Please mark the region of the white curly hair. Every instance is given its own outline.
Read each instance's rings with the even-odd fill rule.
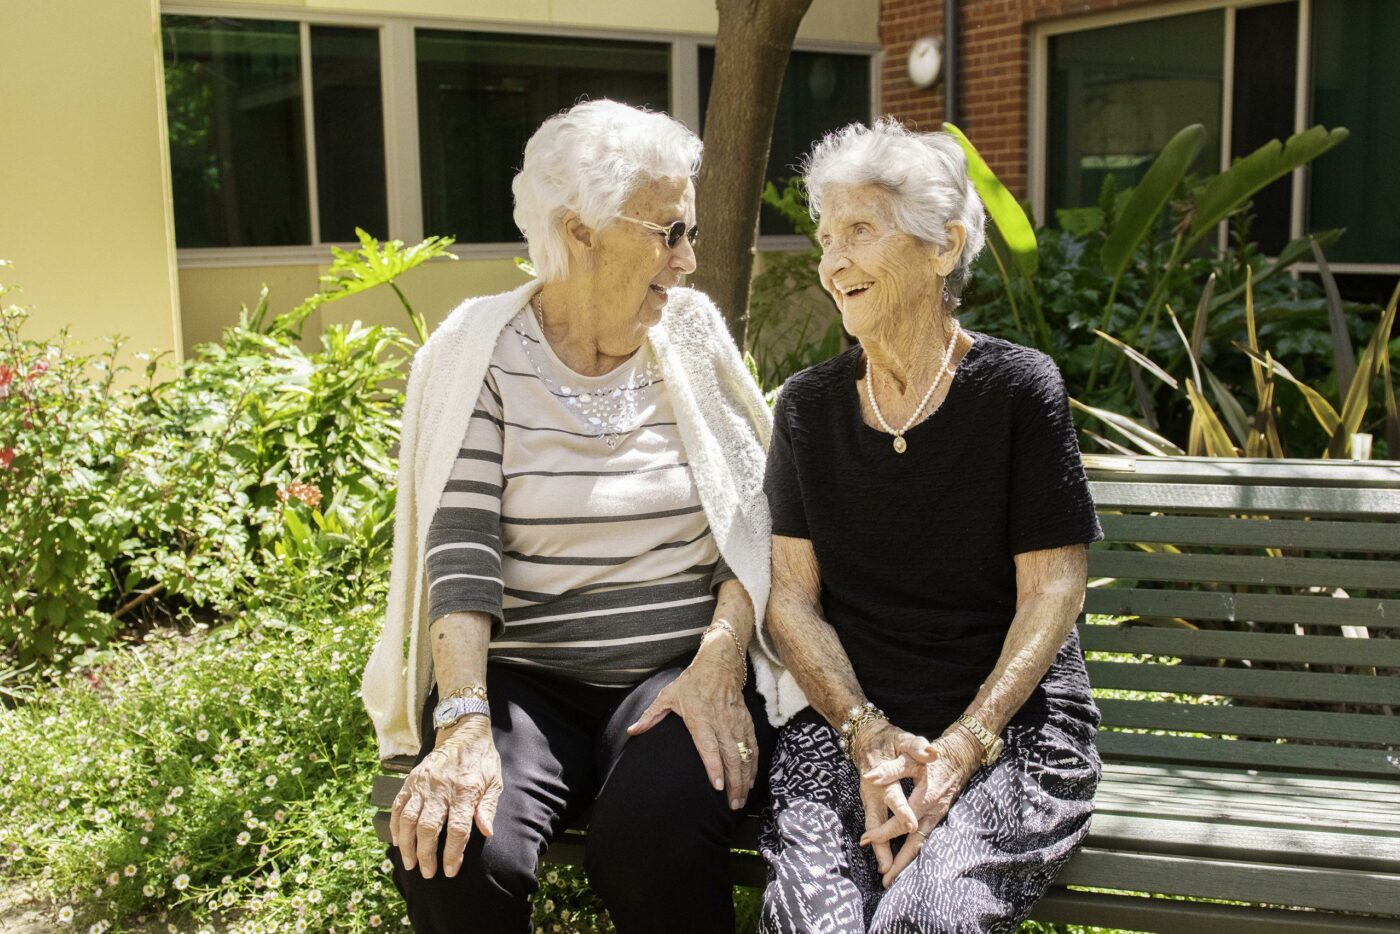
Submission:
[[[924,242],[945,245],[945,225],[956,220],[963,225],[967,237],[957,267],[948,275],[946,285],[957,302],[971,265],[985,243],[985,209],[968,176],[966,157],[955,137],[945,132],[914,133],[892,118],[880,118],[871,128],[857,122],[824,136],[801,166],[812,219],[819,219],[823,195],[833,186],[873,184],[892,194],[895,220],[900,229]]]
[[[559,221],[566,212],[572,211],[591,229],[602,230],[614,222],[624,202],[641,185],[654,180],[694,177],[699,167],[703,143],[692,131],[666,114],[647,111],[608,99],[583,102],[545,121],[526,144],[522,167],[512,182],[515,223],[527,240],[530,258],[540,281],[559,280],[568,274],[569,253]]]

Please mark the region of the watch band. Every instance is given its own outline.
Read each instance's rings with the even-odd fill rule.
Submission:
[[[990,731],[976,718],[963,714],[956,719],[956,723],[967,729],[982,746],[984,750],[983,765],[991,765],[998,759],[1004,748],[1004,743],[1000,737]]]
[[[449,698],[441,702],[434,708],[433,719],[433,726],[437,731],[449,727],[465,716],[473,714],[483,714],[490,718],[490,707],[487,701],[476,696],[466,697],[457,696]]]

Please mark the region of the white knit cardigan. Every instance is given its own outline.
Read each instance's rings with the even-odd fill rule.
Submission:
[[[449,477],[500,331],[530,300],[540,285],[533,281],[510,292],[462,302],[415,355],[407,388],[401,436],[391,578],[384,629],[364,671],[360,694],[377,731],[381,757],[418,754],[421,742],[419,717],[433,680],[423,562],[429,525]],[[790,674],[780,667],[761,627],[770,588],[770,519],[762,482],[772,416],[728,334],[717,308],[701,292],[673,287],[660,323],[649,329],[648,338],[665,379],[699,496],[720,553],[753,600],[759,635],[751,655],[770,721],[779,726],[808,703]]]

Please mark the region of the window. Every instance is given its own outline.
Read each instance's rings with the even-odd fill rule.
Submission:
[[[490,34],[425,29],[416,31],[420,155],[424,225],[431,233],[455,236],[460,243],[518,242],[521,236],[513,221],[511,182],[520,165],[525,143],[544,119],[584,99],[604,97],[657,110],[669,110],[669,45],[658,43]]]
[[[1047,148],[1047,207],[1051,210],[1096,204],[1105,178],[1113,175],[1120,190],[1137,184],[1159,150],[1182,128],[1193,123],[1203,123],[1209,136],[1198,170],[1210,171],[1218,169],[1222,119],[1224,14],[1220,10],[1126,24],[1050,37],[1049,51],[1050,82]]]
[[[1312,0],[1312,123],[1349,128],[1350,139],[1317,160],[1312,169],[1307,222],[1310,229],[1347,228],[1346,234],[1330,251],[1329,259],[1339,262],[1400,264],[1400,181],[1391,162],[1400,150],[1400,97],[1392,59],[1400,45],[1400,5],[1391,0]]]
[[[296,22],[168,15],[161,19],[177,246],[182,248],[284,246],[353,239],[357,224],[384,236],[386,227],[383,118],[380,89],[377,29],[316,27],[305,30]],[[312,60],[312,111],[315,115],[317,198],[320,207],[313,225],[302,61]],[[309,56],[303,56],[303,41],[309,42]]]
[[[869,123],[871,119],[870,56],[863,55],[794,51],[790,57],[778,103],[765,179],[778,185],[799,172],[800,161],[825,134],[853,122]],[[706,112],[714,69],[714,48],[706,46],[699,50],[700,113]],[[760,214],[760,232],[765,235],[793,235],[795,231],[782,215],[765,205]]]

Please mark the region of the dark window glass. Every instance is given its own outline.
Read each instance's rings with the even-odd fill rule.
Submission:
[[[322,242],[356,241],[355,228],[360,227],[382,240],[388,237],[385,155],[378,29],[312,26],[310,30],[319,223]]]
[[[1296,99],[1298,6],[1291,2],[1263,6],[1239,8],[1236,12],[1231,148],[1234,159],[1245,156],[1274,139],[1286,140],[1293,133]],[[1266,254],[1274,255],[1288,243],[1291,217],[1292,179],[1288,175],[1258,192],[1253,199],[1251,237]]]
[[[1206,173],[1219,171],[1222,92],[1224,11],[1214,11],[1113,26],[1051,37],[1050,44],[1050,75],[1047,155],[1047,207],[1053,220],[1055,209],[1095,205],[1105,177],[1113,174],[1120,190],[1136,185],[1162,147],[1183,127],[1200,122],[1209,134],[1195,171]]]
[[[870,123],[871,117],[870,78],[870,57],[860,55],[793,51],[790,57],[778,103],[765,178],[776,184],[799,173],[800,161],[825,134],[854,122]],[[714,68],[714,47],[701,47],[699,51],[699,81],[701,114],[707,109]],[[764,205],[760,217],[760,233],[767,235],[789,235],[795,233],[791,225],[776,211]]]
[[[1328,258],[1336,262],[1400,263],[1400,177],[1395,168],[1396,153],[1400,151],[1400,92],[1393,59],[1400,46],[1400,4],[1390,0],[1314,0],[1312,30],[1313,123],[1350,129],[1350,138],[1312,164],[1309,197],[1308,230],[1346,227],[1347,233],[1331,250]]]
[[[184,247],[306,245],[310,238],[298,24],[286,22],[169,15],[161,18],[177,246]]]
[[[516,242],[522,238],[513,221],[512,179],[520,166],[525,143],[544,120],[584,99],[607,98],[656,110],[669,108],[669,49],[667,45],[605,40],[483,34],[436,30],[416,30],[417,73],[424,223],[427,234],[450,235],[465,243]]]

